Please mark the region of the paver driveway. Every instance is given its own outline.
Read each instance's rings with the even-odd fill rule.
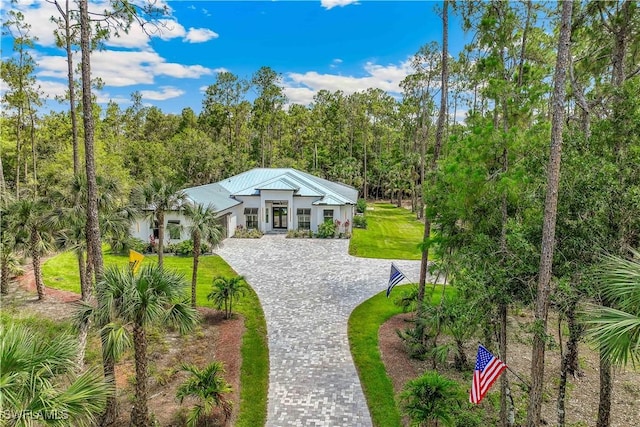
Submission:
[[[259,296],[266,318],[270,356],[270,373],[267,426],[371,426],[371,421],[366,403],[349,349],[347,334],[347,321],[352,310],[363,301],[386,288],[391,260],[364,259],[348,256],[348,240],[286,239],[281,235],[267,235],[259,239],[228,239],[217,252],[240,274],[244,275]],[[419,261],[394,261],[411,281],[418,281]]]

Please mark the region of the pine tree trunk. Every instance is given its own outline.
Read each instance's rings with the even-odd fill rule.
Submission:
[[[80,36],[83,116],[85,159],[85,166],[87,181],[87,206],[86,235],[88,256],[92,263],[92,271],[97,282],[101,279],[103,271],[103,259],[101,249],[101,239],[98,218],[98,192],[96,178],[96,170],[94,150],[94,129],[93,104],[91,84],[91,65],[90,61],[91,49],[91,23],[88,10],[88,0],[79,0],[80,14]],[[117,415],[117,405],[114,393],[107,398],[106,406],[100,422],[101,426],[112,425]],[[106,353],[104,344],[102,348],[103,356],[103,370],[107,381],[114,382],[114,360]]]
[[[145,331],[142,325],[134,324],[133,329],[135,360],[136,379],[135,388],[135,401],[131,415],[131,422],[133,426],[140,427],[147,427],[149,424],[149,418],[147,400],[147,347]]]
[[[45,291],[42,277],[41,266],[41,262],[40,255],[36,248],[38,243],[38,237],[37,231],[33,230],[31,231],[30,245],[31,247],[30,254],[32,258],[32,263],[34,276],[38,298],[38,300],[43,300],[45,297]]]
[[[554,249],[562,144],[562,136],[565,112],[565,83],[569,56],[571,25],[572,1],[564,1],[562,5],[562,15],[555,74],[554,79],[554,92],[552,102],[553,107],[550,156],[547,173],[547,189],[544,212],[541,254],[535,309],[534,334],[533,338],[531,372],[532,383],[529,396],[529,404],[527,414],[527,427],[537,427],[540,423],[541,409],[544,381],[544,371],[547,322],[551,289],[552,264]]]
[[[194,247],[193,254],[193,269],[192,273],[191,294],[191,304],[194,309],[196,308],[196,297],[197,279],[197,275],[199,262],[199,258],[201,250],[201,241],[199,233],[194,233],[193,238]]]
[[[79,251],[77,254],[77,258],[79,270],[81,289],[81,300],[85,302],[89,302],[91,298],[91,291],[90,282],[87,277],[86,265],[83,252]],[[88,319],[83,320],[79,326],[78,335],[78,344],[77,365],[79,369],[83,369],[88,333],[90,326],[90,320]]]
[[[440,109],[437,123],[436,136],[433,157],[430,170],[435,171],[440,151],[442,146],[447,112],[448,82],[449,73],[448,72],[448,1],[444,1],[442,14],[443,30],[442,58],[441,91]],[[428,248],[423,248],[421,260],[420,272],[418,288],[418,314],[421,314],[424,301],[426,279],[428,272]],[[423,237],[423,242],[426,243],[430,237],[431,223],[429,215],[425,214],[425,225]]]
[[[6,254],[2,254],[0,261],[0,293],[3,295],[7,295],[9,292],[9,267],[7,258]]]

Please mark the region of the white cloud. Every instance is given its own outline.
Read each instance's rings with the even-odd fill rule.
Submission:
[[[287,73],[284,80],[285,92],[292,103],[300,103],[306,105],[310,103],[315,93],[323,89],[333,92],[340,90],[347,94],[366,90],[370,88],[379,88],[392,94],[401,94],[400,82],[411,72],[410,59],[399,64],[390,64],[385,66],[369,62],[364,65],[364,76],[347,76],[336,74],[323,74],[313,71],[302,73]]]
[[[140,84],[153,84],[155,76],[166,76],[176,78],[198,78],[205,75],[211,75],[218,71],[199,65],[188,65],[168,62],[156,52],[150,50],[144,51],[121,51],[107,50],[94,52],[92,56],[92,73],[94,77],[101,78],[106,85],[119,87]],[[38,74],[43,77],[66,78],[67,70],[66,57],[60,56],[43,56],[38,58],[39,68]]]
[[[94,94],[96,97],[96,102],[100,104],[106,104],[112,101],[120,105],[127,105],[132,103],[131,98],[119,95],[115,96],[110,95],[108,92],[102,91],[95,91]]]
[[[342,7],[346,6],[350,4],[358,4],[357,0],[321,0],[321,6],[328,10],[329,10],[335,7]]]
[[[285,87],[284,92],[290,104],[295,104],[308,105],[312,103],[316,91],[306,87]]]
[[[56,97],[65,97],[69,86],[65,83],[46,80],[37,80],[37,84],[42,92],[47,98],[53,99]]]
[[[143,29],[135,20],[126,33],[120,30],[119,37],[112,36],[105,42],[106,46],[133,49],[148,49],[151,38],[157,37],[165,41],[176,38],[182,38],[185,42],[196,43],[207,41],[218,37],[217,33],[209,29],[201,28],[190,28],[188,32],[177,20],[171,17],[167,17],[158,20],[154,23],[148,22]],[[60,15],[55,5],[46,1],[22,0],[13,7],[25,15],[25,22],[29,23],[31,27],[29,35],[38,39],[38,44],[44,46],[55,46],[55,39],[53,32],[57,27],[55,23],[51,22],[51,17],[58,18]],[[100,1],[98,2],[90,2],[90,11],[94,13],[100,13],[109,8],[108,2]],[[158,0],[153,4],[157,7],[165,6],[166,2]],[[170,6],[167,11],[171,13]],[[72,7],[76,8],[75,3]]]
[[[200,43],[208,41],[212,39],[215,39],[219,37],[217,33],[211,30],[204,28],[190,28],[184,40],[185,42],[192,43]]]
[[[182,90],[174,87],[168,86],[162,86],[160,91],[148,90],[141,90],[140,93],[143,99],[159,101],[170,99],[178,97],[186,93]]]
[[[334,58],[336,59],[333,59],[330,65],[329,64],[330,68],[335,68],[339,66],[343,61],[343,60],[339,58]]]

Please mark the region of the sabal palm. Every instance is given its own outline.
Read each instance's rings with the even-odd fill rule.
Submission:
[[[165,212],[173,210],[180,209],[186,198],[186,194],[174,183],[153,178],[147,185],[139,187],[134,190],[133,198],[134,204],[140,209],[144,211],[148,209],[153,223],[154,218],[158,224],[158,264],[161,268],[163,264],[164,236],[165,232]]]
[[[8,294],[9,280],[11,274],[18,274],[23,272],[16,251],[20,243],[16,239],[16,235],[9,227],[10,223],[9,219],[10,211],[0,204],[0,293],[4,295]]]
[[[458,384],[454,381],[442,376],[434,371],[428,371],[422,376],[408,382],[400,396],[404,413],[410,417],[412,425],[421,426],[438,426],[440,421],[445,425],[454,425],[453,414],[453,410],[461,404],[461,393]]]
[[[214,306],[219,309],[224,308],[225,318],[229,319],[232,314],[232,308],[233,302],[239,300],[240,296],[244,295],[246,282],[244,276],[225,277],[221,276],[218,276],[213,279],[212,290],[207,296],[207,299],[213,302]]]
[[[111,393],[111,387],[103,381],[101,373],[94,370],[86,371],[78,376],[74,374],[76,353],[76,343],[74,337],[65,334],[49,340],[19,323],[8,327],[0,327],[0,394],[2,402],[2,410],[15,414],[23,414],[25,418],[14,420],[13,426],[27,426],[38,425],[30,415],[40,415],[49,419],[41,420],[42,424],[57,426],[85,426],[94,425],[97,416],[103,410],[107,396]]]
[[[602,270],[598,277],[602,286],[603,296],[610,302],[612,307],[591,307],[588,313],[590,317],[585,321],[589,327],[588,336],[598,343],[604,355],[614,364],[626,365],[630,360],[634,365],[640,361],[640,251],[631,251],[634,259],[629,259],[613,256],[606,257]]]
[[[203,242],[215,247],[223,240],[222,229],[216,218],[215,208],[211,205],[205,206],[201,204],[186,204],[184,207],[184,213],[186,217],[190,219],[191,224],[189,230],[193,243],[193,267],[191,289],[191,303],[192,307],[196,308],[196,293],[199,258],[201,254],[201,246]]]
[[[10,230],[15,233],[17,241],[23,244],[32,260],[33,269],[37,292],[39,301],[45,297],[44,287],[41,270],[41,256],[47,252],[51,247],[53,239],[52,231],[47,221],[47,213],[49,209],[48,205],[41,199],[21,199],[14,204],[10,209],[12,213],[10,217]]]
[[[131,416],[132,424],[136,426],[147,426],[149,422],[147,399],[147,346],[146,329],[151,325],[171,325],[183,332],[189,331],[197,324],[198,314],[183,298],[185,289],[187,285],[182,275],[170,270],[165,270],[156,265],[143,266],[136,275],[127,268],[120,269],[113,267],[107,269],[97,287],[97,294],[99,303],[98,315],[102,317],[100,324],[110,325],[113,320],[119,320],[131,326],[133,333],[133,341],[136,373],[135,400]]]
[[[211,415],[214,408],[221,407],[226,419],[231,415],[232,407],[231,402],[224,395],[232,391],[231,387],[222,376],[224,369],[222,363],[218,362],[212,362],[203,369],[199,369],[195,365],[187,364],[182,365],[182,369],[190,373],[190,377],[182,384],[178,387],[176,396],[179,400],[181,404],[186,397],[195,397],[199,402],[191,411],[187,420],[187,426],[194,427],[198,425],[198,421]]]

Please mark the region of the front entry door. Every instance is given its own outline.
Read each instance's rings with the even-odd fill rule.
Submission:
[[[287,229],[288,226],[287,221],[287,207],[273,207],[273,229]]]

